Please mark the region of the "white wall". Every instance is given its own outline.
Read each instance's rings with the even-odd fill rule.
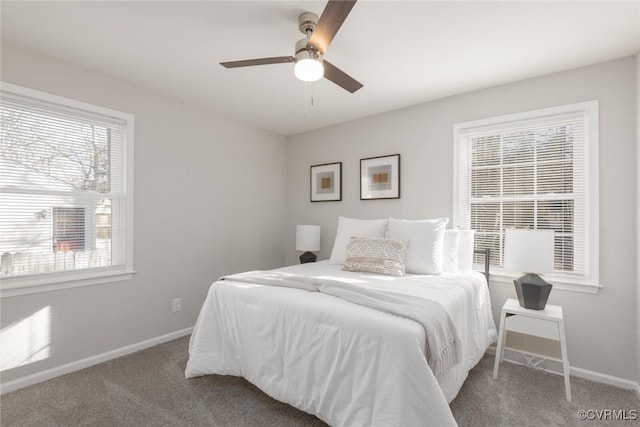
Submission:
[[[637,192],[636,201],[636,231],[637,235],[636,248],[636,271],[637,275],[636,282],[636,310],[637,320],[636,331],[637,353],[636,368],[637,372],[636,381],[640,383],[640,51],[636,56],[636,126],[636,188]]]
[[[1,372],[3,383],[28,375],[158,336],[193,326],[210,283],[221,275],[249,269],[278,267],[284,264],[283,241],[286,191],[286,141],[284,137],[204,111],[86,69],[82,69],[11,46],[2,45],[2,77],[4,81],[135,114],[135,278],[129,281],[1,299],[1,321],[3,330],[49,306],[50,330],[49,356],[40,361]],[[182,297],[182,312],[171,313],[171,299]]]
[[[294,224],[322,224],[321,259],[330,255],[339,215],[363,218],[397,217],[408,218],[426,218],[452,215],[453,155],[452,128],[455,123],[595,99],[600,100],[600,266],[602,289],[597,295],[553,290],[549,302],[562,305],[565,311],[569,357],[574,366],[632,380],[636,379],[636,309],[635,292],[637,251],[634,233],[630,233],[630,224],[635,224],[636,170],[635,147],[636,143],[635,92],[635,58],[627,58],[452,97],[335,126],[288,137],[288,190],[287,263],[296,263]],[[359,158],[395,153],[401,153],[401,200],[359,201]],[[309,165],[343,161],[343,202],[309,203]],[[490,287],[495,317],[506,298],[515,297],[513,285],[493,282]]]

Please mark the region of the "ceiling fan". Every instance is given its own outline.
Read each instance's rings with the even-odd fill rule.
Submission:
[[[283,63],[295,63],[294,71],[297,78],[303,81],[316,81],[324,77],[346,90],[353,93],[362,88],[362,84],[323,58],[329,45],[352,9],[357,0],[329,0],[320,17],[311,12],[304,12],[298,16],[298,28],[306,37],[295,44],[295,55],[225,62],[220,63],[223,67],[232,68]]]

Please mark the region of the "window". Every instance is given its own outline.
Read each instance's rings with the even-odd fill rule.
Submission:
[[[598,224],[597,220],[598,186],[597,151],[598,143],[597,118],[598,108],[597,101],[588,102],[454,125],[455,159],[454,222],[461,227],[476,230],[475,248],[489,248],[492,252],[490,262],[498,279],[507,273],[502,270],[505,229],[509,228],[526,229],[550,229],[555,231],[555,263],[554,284],[560,284],[560,288],[596,292],[598,288]]]
[[[3,83],[0,100],[1,127],[0,132],[0,290],[3,296],[15,295],[130,278],[133,272],[132,217],[133,195],[132,186],[133,120],[131,115],[12,85]]]
[[[52,249],[54,253],[59,252],[66,252],[71,251],[75,253],[85,250],[85,208],[75,208],[53,207],[53,228]]]

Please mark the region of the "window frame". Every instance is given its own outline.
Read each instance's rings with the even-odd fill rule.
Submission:
[[[115,266],[64,271],[3,278],[0,282],[0,298],[10,297],[113,282],[131,279],[135,273],[133,248],[134,226],[133,198],[134,190],[133,180],[134,136],[134,118],[132,114],[119,111],[29,88],[5,82],[0,82],[1,97],[4,93],[33,98],[36,103],[40,101],[55,104],[85,112],[89,115],[96,114],[103,116],[109,116],[124,121],[123,144],[120,168],[123,172],[121,202],[119,212],[120,229],[117,238],[118,243],[117,256],[113,259],[121,259],[120,263]]]
[[[585,237],[584,252],[585,275],[577,277],[569,274],[549,274],[544,276],[553,284],[555,289],[594,294],[598,292],[602,287],[599,276],[599,122],[599,102],[595,100],[504,115],[453,124],[453,133],[454,152],[453,161],[453,226],[460,226],[460,179],[461,175],[460,164],[461,133],[470,129],[489,126],[495,126],[527,121],[574,113],[582,113],[584,123],[584,187],[585,205],[584,212],[585,224],[584,229]],[[492,266],[491,281],[505,283],[510,283],[519,276],[500,267]]]

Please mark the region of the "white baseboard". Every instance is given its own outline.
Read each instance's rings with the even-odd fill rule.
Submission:
[[[0,384],[0,395],[7,393],[57,377],[66,374],[70,373],[129,354],[160,344],[191,334],[194,327],[184,329],[150,339],[133,344],[46,370]],[[640,383],[622,378],[571,366],[569,375],[611,385],[621,388],[635,391],[640,397]],[[514,349],[505,348],[504,361],[525,366],[514,357],[518,354]],[[545,368],[545,371],[553,374],[562,375],[561,369]],[[496,347],[488,347],[487,353],[495,355]],[[556,363],[559,367],[561,364]]]
[[[126,355],[160,344],[191,334],[195,327],[190,327],[184,329],[160,336],[146,340],[113,350],[55,367],[0,384],[0,395],[7,393],[32,385],[66,374],[80,370],[91,366],[100,363]]]
[[[570,375],[572,376],[610,385],[629,390],[634,390],[640,397],[640,383],[630,380],[580,368],[570,366]],[[505,347],[504,360],[510,363],[526,366],[526,364],[517,360],[518,351],[509,347]],[[547,366],[545,366],[544,371],[550,373],[558,375],[563,375],[562,370],[562,364],[553,360],[547,360]],[[494,346],[488,348],[487,353],[495,355],[496,349]]]

